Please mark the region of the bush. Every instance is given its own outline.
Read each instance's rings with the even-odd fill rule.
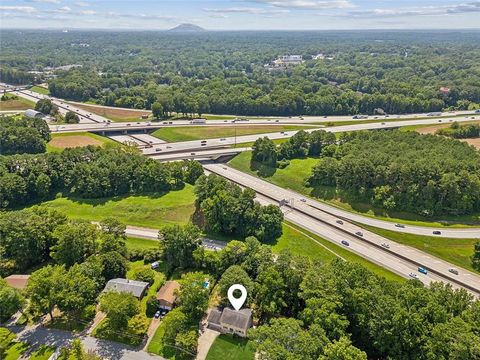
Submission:
[[[135,270],[133,276],[134,280],[147,282],[150,286],[154,281],[155,277],[155,272],[150,268],[140,268]]]
[[[158,309],[159,308],[158,301],[155,296],[151,295],[147,300],[146,305],[146,316],[149,317],[153,317],[155,313]]]

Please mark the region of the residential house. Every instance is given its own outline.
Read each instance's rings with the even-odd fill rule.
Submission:
[[[160,309],[172,310],[174,306],[177,297],[176,293],[180,288],[180,284],[175,281],[167,281],[160,289],[157,293],[156,297],[158,301]]]
[[[246,337],[248,329],[252,327],[252,310],[247,308],[237,311],[230,308],[225,308],[222,310],[215,308],[210,311],[207,318],[208,328],[224,333],[228,333],[235,334],[242,337]]]
[[[103,291],[112,291],[130,293],[136,298],[140,299],[144,296],[149,285],[149,283],[145,282],[127,279],[119,278],[115,278],[117,279],[112,279],[108,281]]]

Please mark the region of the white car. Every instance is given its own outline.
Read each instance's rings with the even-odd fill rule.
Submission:
[[[418,279],[418,275],[412,272],[413,273],[409,273],[409,277],[413,278],[414,279]]]

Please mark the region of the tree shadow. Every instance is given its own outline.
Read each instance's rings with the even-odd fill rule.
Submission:
[[[256,172],[259,176],[264,178],[273,176],[277,170],[276,167],[274,167],[270,165],[263,164],[255,161],[251,161],[250,164],[250,168],[251,170]]]

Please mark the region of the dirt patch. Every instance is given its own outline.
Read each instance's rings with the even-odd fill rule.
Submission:
[[[79,135],[69,136],[56,137],[52,139],[49,143],[50,146],[61,149],[77,147],[82,147],[90,145],[100,146],[103,145],[103,142],[99,140],[87,136]]]
[[[95,114],[106,117],[111,119],[120,121],[122,120],[129,121],[142,118],[142,116],[150,116],[151,112],[147,110],[129,109],[120,109],[109,107],[96,106],[92,106],[84,104],[80,105],[77,103],[73,104],[77,107]]]
[[[0,111],[19,110],[25,110],[33,107],[35,105],[24,102],[23,102],[19,100],[8,100],[4,101],[0,101]]]
[[[472,138],[470,139],[461,139],[461,141],[466,142],[471,145],[473,145],[476,149],[480,149],[480,138]]]
[[[441,129],[446,128],[450,126],[450,124],[441,124],[443,125],[428,126],[421,128],[416,129],[417,132],[421,134],[435,134],[435,132],[439,129]]]

